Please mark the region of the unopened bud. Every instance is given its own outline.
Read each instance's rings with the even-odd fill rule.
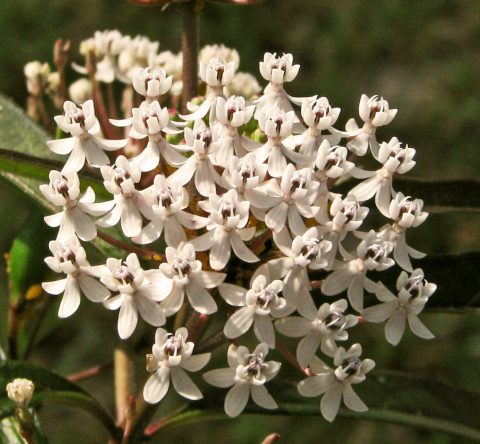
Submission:
[[[27,379],[18,378],[7,384],[6,389],[8,397],[20,407],[25,408],[27,407],[33,395],[34,390],[34,386],[33,382]]]

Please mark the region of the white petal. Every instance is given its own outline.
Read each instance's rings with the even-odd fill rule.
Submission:
[[[165,227],[165,241],[168,246],[177,247],[181,242],[185,242],[187,239],[185,232],[182,226],[175,217],[170,217],[166,220]]]
[[[161,326],[165,324],[165,315],[160,305],[151,299],[142,295],[136,294],[136,302],[138,310],[142,318],[148,323],[153,326],[157,327]]]
[[[102,284],[92,277],[85,274],[80,274],[77,279],[80,287],[83,293],[87,298],[93,302],[102,302],[110,296],[110,291]]]
[[[366,308],[362,313],[363,316],[367,321],[376,323],[383,322],[390,317],[393,313],[395,309],[395,305],[387,302],[370,307]]]
[[[273,208],[266,214],[265,218],[265,222],[267,226],[271,229],[275,231],[275,233],[279,233],[285,225],[287,217],[289,207],[287,203],[283,202]]]
[[[209,314],[213,313],[217,311],[217,305],[213,298],[207,290],[193,283],[189,283],[185,288],[187,295],[189,301],[193,309],[198,312],[204,314]]]
[[[234,369],[230,368],[223,368],[221,369],[217,369],[206,372],[203,376],[204,380],[208,383],[216,387],[222,388],[226,388],[232,386],[235,382],[235,378],[236,374]]]
[[[316,352],[320,344],[321,340],[321,336],[317,333],[310,333],[301,340],[298,345],[297,350],[297,359],[299,363],[302,368],[306,368],[309,364]]]
[[[355,276],[348,272],[343,268],[341,268],[328,275],[322,284],[321,289],[322,293],[328,296],[336,295],[347,289],[350,285]]]
[[[251,326],[254,320],[255,316],[255,309],[249,306],[248,307],[244,307],[236,311],[227,321],[224,328],[224,335],[228,338],[233,339],[238,337],[246,333]]]
[[[228,262],[230,258],[231,253],[231,249],[228,232],[221,230],[218,235],[214,238],[209,257],[211,267],[215,270],[220,270],[224,268]],[[196,247],[195,238],[193,241],[195,247]]]
[[[397,345],[400,341],[404,333],[406,324],[406,316],[405,312],[396,311],[393,315],[387,322],[385,326],[385,335],[388,342],[393,345]]]
[[[251,393],[253,401],[258,405],[266,409],[274,409],[278,408],[278,404],[276,402],[270,394],[264,385],[253,385],[251,388]]]
[[[226,414],[231,417],[235,417],[239,415],[244,409],[248,401],[250,393],[250,384],[245,382],[237,382],[228,392],[226,396],[224,406]]]
[[[43,290],[48,293],[53,295],[57,295],[63,292],[65,289],[67,281],[67,278],[65,278],[60,280],[48,282],[43,282],[42,285]]]
[[[132,237],[136,236],[141,233],[142,227],[142,218],[139,211],[136,206],[134,200],[129,198],[125,198],[122,205],[121,221],[121,225],[123,233],[128,237]]]
[[[200,354],[193,355],[188,358],[182,359],[181,366],[184,369],[190,372],[196,372],[202,369],[209,361],[212,353],[202,353]]]
[[[301,337],[307,334],[311,327],[311,321],[297,316],[294,316],[278,320],[275,322],[275,326],[279,332],[286,336],[291,337]]]
[[[337,414],[339,409],[342,396],[342,385],[338,384],[326,391],[321,400],[320,408],[322,415],[327,421],[332,422],[335,418]]]
[[[262,316],[256,315],[254,325],[254,332],[258,340],[267,344],[272,350],[275,346],[275,334],[272,321],[268,316]]]
[[[331,385],[332,379],[332,375],[329,373],[326,373],[314,376],[313,376],[303,380],[299,383],[297,387],[300,394],[305,397],[315,397],[319,396],[325,392]]]
[[[64,292],[60,305],[58,315],[61,318],[65,318],[70,316],[75,313],[78,308],[80,304],[81,299],[80,294],[80,289],[76,280],[76,279],[69,275],[67,277],[66,284]]]
[[[359,275],[354,278],[351,282],[348,288],[348,298],[350,303],[352,307],[359,312],[363,311],[364,290],[363,286],[364,280],[364,275]]]
[[[230,242],[234,252],[238,258],[246,262],[251,263],[259,261],[259,258],[246,246],[244,242],[236,232],[232,231],[230,234]]]
[[[430,339],[434,338],[434,336],[430,330],[421,322],[417,315],[413,314],[414,313],[409,313],[408,316],[408,320],[409,326],[412,332],[416,335],[424,339]]]
[[[197,400],[203,398],[202,394],[198,388],[187,374],[182,368],[176,367],[171,369],[171,376],[173,385],[178,394],[182,396],[187,399],[193,400]]]
[[[197,167],[195,174],[195,186],[198,191],[203,197],[208,197],[216,194],[216,189],[215,184],[213,178],[210,174],[210,171],[207,164],[208,160],[203,160],[198,162]]]
[[[137,308],[134,301],[132,296],[127,295],[122,302],[120,309],[117,327],[119,335],[121,339],[126,339],[131,336],[135,329],[137,324],[138,319],[138,315]]]
[[[224,280],[226,276],[226,273],[221,273],[206,271],[198,271],[200,272],[190,274],[191,281],[202,287],[207,288],[215,288],[221,284]]]
[[[363,412],[368,410],[368,408],[355,392],[350,384],[346,384],[343,389],[343,399],[346,406],[350,409],[359,412]]]
[[[74,208],[71,210],[69,210],[69,213],[73,222],[77,236],[82,240],[87,242],[92,240],[97,236],[97,231],[95,225],[91,219],[84,213],[78,208]]]
[[[157,403],[161,401],[164,397],[168,391],[170,382],[170,369],[166,367],[160,367],[148,380],[144,388],[143,394],[145,401],[151,404]]]
[[[219,285],[218,289],[221,295],[225,300],[229,304],[235,306],[241,306],[245,305],[245,300],[246,290],[239,286],[231,284],[225,283],[220,285]]]

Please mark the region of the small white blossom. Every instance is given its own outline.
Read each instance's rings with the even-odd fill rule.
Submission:
[[[167,262],[160,265],[159,269],[161,273],[155,277],[155,282],[161,290],[164,300],[162,304],[165,311],[168,316],[177,312],[182,305],[186,294],[189,302],[193,309],[198,312],[204,314],[211,314],[217,311],[217,304],[210,294],[208,290],[215,288],[225,279],[227,274],[202,270],[202,263],[196,259],[195,251],[191,243],[181,243],[177,249],[168,246],[165,251]]]
[[[24,68],[24,74],[26,78],[28,92],[33,96],[40,96],[43,92],[48,82],[48,78],[50,74],[50,68],[47,62],[42,64],[38,61],[34,61],[26,64]]]
[[[330,368],[324,363],[320,359],[316,358],[311,362],[310,367],[314,375],[302,381],[298,385],[298,390],[301,395],[307,397],[315,397],[323,395],[320,404],[320,409],[323,417],[328,421],[332,422],[335,418],[338,412],[342,398],[346,406],[350,409],[359,412],[369,410],[363,402],[353,390],[352,385],[360,383],[364,381],[368,372],[374,368],[375,362],[370,359],[361,360],[360,357],[362,350],[360,344],[353,344],[347,352],[343,347],[339,347],[335,354],[334,361],[335,369]]]
[[[347,290],[348,299],[352,307],[361,313],[363,309],[363,302],[364,288],[370,285],[371,281],[366,276],[367,271],[377,270],[381,271],[391,267],[395,264],[394,260],[388,257],[392,251],[393,247],[391,242],[383,240],[375,231],[371,230],[359,244],[357,247],[355,255],[349,253],[344,262],[338,262],[334,267],[334,271],[328,275],[322,284],[321,289],[322,293],[328,296],[332,296]]]
[[[222,186],[223,182],[220,175],[216,171],[214,167],[215,159],[212,153],[213,148],[212,141],[218,137],[218,132],[220,129],[217,125],[213,130],[206,126],[202,120],[196,120],[193,129],[186,127],[184,133],[186,145],[181,145],[177,148],[192,152],[192,154],[178,170],[169,177],[169,180],[177,181],[183,185],[187,184],[193,177],[196,189],[202,196],[207,197],[216,194],[216,183]]]
[[[237,72],[233,77],[231,83],[227,87],[228,95],[233,95],[242,96],[248,100],[252,99],[253,97],[261,92],[261,88],[256,78],[252,74],[243,72]]]
[[[170,380],[174,387],[175,391],[183,397],[190,400],[197,400],[203,398],[202,393],[191,379],[186,372],[195,372],[201,370],[209,361],[211,354],[207,353],[192,355],[194,346],[193,342],[186,342],[188,335],[188,330],[183,327],[176,330],[175,334],[170,334],[162,328],[157,328],[155,336],[155,343],[152,348],[152,354],[147,354],[147,371],[154,373],[147,381],[143,391],[143,395],[146,402],[153,404],[160,402],[165,396],[170,388]]]
[[[182,242],[186,242],[187,238],[184,227],[191,230],[197,230],[204,227],[208,223],[208,219],[203,217],[191,214],[183,210],[188,207],[189,197],[187,191],[177,182],[170,177],[167,179],[162,175],[156,175],[152,186],[141,192],[147,208],[145,215],[150,221],[137,236],[132,239],[135,243],[145,244],[152,243],[158,239],[164,232],[164,238],[167,245],[171,247],[176,247]]]
[[[146,68],[136,68],[133,72],[133,86],[136,92],[145,97],[147,103],[158,101],[160,97],[168,92],[172,86],[173,76],[167,76],[165,69],[148,67]]]
[[[275,334],[271,317],[272,316],[276,318],[286,316],[294,311],[295,307],[287,303],[285,299],[279,296],[283,288],[283,283],[280,279],[271,281],[267,276],[259,275],[251,282],[251,287],[248,291],[241,287],[230,284],[223,284],[219,286],[219,291],[222,296],[230,305],[242,307],[229,317],[224,329],[224,334],[227,338],[232,339],[236,338],[246,333],[253,324],[255,334],[258,340],[265,343],[271,348],[275,348]]]
[[[75,172],[61,173],[57,171],[50,171],[49,176],[50,181],[49,185],[44,184],[40,185],[39,189],[48,201],[52,202],[56,206],[61,206],[64,208],[61,212],[45,217],[45,222],[52,227],[60,227],[58,233],[57,240],[63,240],[71,238],[75,235],[84,241],[90,241],[96,237],[97,231],[94,223],[88,215],[97,216],[101,216],[112,209],[114,202],[94,203],[95,199],[95,194],[92,188],[88,187],[80,198],[80,186],[78,176]]]
[[[226,414],[231,417],[236,417],[244,410],[251,395],[254,402],[261,407],[268,409],[274,409],[279,407],[265,387],[264,384],[272,379],[278,374],[281,364],[275,361],[265,361],[268,350],[267,344],[260,343],[251,354],[245,346],[236,347],[233,343],[229,348],[227,356],[228,360],[229,368],[217,369],[206,372],[203,377],[208,383],[217,387],[224,388],[231,387],[226,396],[224,406]]]
[[[397,281],[396,287],[398,292],[398,297],[392,293],[380,282],[373,287],[376,296],[382,303],[365,309],[362,314],[365,319],[370,322],[383,322],[388,320],[385,326],[385,334],[387,341],[393,345],[397,345],[403,336],[407,321],[412,332],[419,337],[426,339],[432,339],[434,336],[418,317],[430,297],[435,291],[437,287],[435,284],[425,281],[422,269],[416,269],[408,276],[406,272],[402,271]]]
[[[110,160],[104,151],[114,151],[124,147],[127,143],[127,140],[108,140],[100,138],[96,136],[100,130],[100,126],[94,111],[94,105],[92,100],[88,100],[79,108],[71,101],[64,102],[64,115],[57,115],[54,118],[59,128],[63,131],[72,135],[72,137],[68,138],[47,141],[47,145],[54,153],[63,155],[70,154],[70,155],[61,172],[78,171],[84,166],[85,160],[92,166],[97,167],[110,164]]]
[[[231,190],[221,196],[211,195],[208,200],[199,202],[200,207],[205,211],[210,213],[210,220],[207,226],[208,232],[196,238],[191,241],[197,251],[204,251],[210,249],[209,262],[211,267],[216,270],[220,270],[224,268],[229,261],[232,249],[237,257],[246,262],[255,262],[259,260],[257,256],[245,245],[244,241],[251,240],[255,234],[255,227],[246,228],[249,217],[249,209],[250,203],[247,201],[240,202],[236,190]]]
[[[397,113],[397,109],[390,109],[387,101],[376,96],[369,97],[363,94],[360,101],[359,108],[359,114],[364,123],[362,128],[358,127],[354,119],[350,119],[346,125],[346,136],[350,139],[346,146],[354,153],[362,157],[367,151],[368,147],[370,147],[372,154],[376,157],[378,153],[378,143],[375,135],[377,127],[383,126],[389,124],[393,119]]]
[[[229,48],[222,44],[215,44],[211,45],[206,45],[202,47],[199,53],[199,62],[204,65],[208,65],[209,62],[214,58],[225,60],[227,62],[234,62],[235,69],[238,69],[240,62],[240,58],[238,53],[236,49]]]
[[[119,79],[126,83],[132,83],[133,79],[139,68],[143,69],[148,66],[148,61],[151,60],[152,56],[157,54],[159,45],[159,43],[150,41],[146,36],[137,36],[134,38],[129,40],[127,44],[118,57]]]
[[[70,84],[68,91],[70,96],[71,100],[77,104],[80,104],[92,99],[93,89],[90,80],[85,78],[81,78]]]
[[[347,329],[356,325],[358,321],[356,316],[344,314],[348,307],[347,301],[343,299],[337,301],[332,304],[324,303],[317,309],[311,297],[304,299],[297,309],[302,317],[294,316],[285,318],[276,321],[275,326],[282,334],[291,337],[303,337],[298,345],[296,354],[297,360],[302,368],[307,368],[320,345],[323,353],[333,357],[337,349],[336,341],[346,341],[348,337]]]
[[[141,267],[136,254],[130,253],[123,264],[120,259],[109,258],[100,279],[103,284],[112,291],[120,293],[104,301],[104,306],[110,310],[120,309],[118,321],[118,332],[121,339],[127,339],[134,333],[138,320],[138,312],[147,323],[157,327],[165,324],[165,314],[158,302],[165,298],[165,289],[156,283],[156,276],[160,271],[152,270],[144,271]]]
[[[360,201],[365,201],[375,196],[375,202],[377,207],[384,216],[389,217],[389,208],[393,191],[392,182],[394,173],[400,174],[404,174],[412,169],[416,162],[412,160],[416,151],[412,148],[406,147],[402,149],[400,141],[394,136],[388,143],[384,142],[380,145],[377,160],[383,164],[383,167],[376,171],[364,171],[357,169],[353,172],[354,177],[362,178],[369,177],[349,191]]]
[[[62,242],[52,240],[49,244],[49,248],[53,255],[45,258],[45,262],[54,272],[67,274],[65,278],[55,281],[42,283],[42,288],[48,293],[54,295],[63,294],[58,313],[59,318],[65,318],[70,316],[76,312],[81,302],[81,292],[90,300],[97,303],[102,302],[110,296],[110,291],[107,289],[94,278],[99,276],[99,271],[98,267],[91,267],[86,258],[86,253],[76,238],[72,238]]]

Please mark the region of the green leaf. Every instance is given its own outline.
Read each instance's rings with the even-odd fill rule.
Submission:
[[[427,210],[431,212],[452,211],[459,210],[476,211],[480,211],[480,181],[472,179],[464,180],[433,180],[407,177],[403,176],[395,176],[394,181],[394,189],[400,191],[405,195],[423,199]]]
[[[120,432],[110,415],[92,396],[75,384],[56,374],[46,369],[25,362],[13,361],[4,361],[0,363],[0,387],[5,387],[7,383],[16,378],[24,378],[32,380],[35,386],[34,395],[30,404],[33,407],[48,403],[64,404],[79,408],[88,412],[103,424],[112,436],[118,438]],[[15,411],[15,404],[7,398],[5,390],[0,390],[0,419],[14,415]]]
[[[0,157],[0,175],[16,186],[35,203],[51,212],[55,211],[55,207],[46,201],[38,188],[41,183],[48,182],[48,174],[51,169],[61,170],[67,157],[55,155],[46,145],[46,141],[53,138],[24,114],[22,109],[0,94],[0,138],[1,142]],[[83,189],[90,185],[99,197],[106,199],[111,199],[111,195],[101,185],[103,180],[98,173],[82,171],[79,175]]]
[[[429,255],[419,261],[413,261],[413,267],[422,269],[427,280],[437,285],[437,290],[431,297],[424,309],[430,311],[462,311],[480,308],[480,276],[478,272],[480,261],[480,252],[467,252],[469,253],[455,254]],[[381,281],[394,292],[396,281],[400,272],[397,268],[384,271],[370,273],[369,277],[375,281]],[[366,296],[366,305],[371,305],[378,302],[373,296]]]
[[[369,408],[366,412],[358,413],[341,406],[338,416],[363,420],[379,421],[398,424],[430,431],[441,432],[473,440],[480,440],[480,393],[459,389],[430,378],[426,379],[399,372],[372,372],[364,383],[354,386],[356,391]],[[208,398],[194,404],[194,408],[188,410],[161,420],[161,427],[150,426],[151,438],[158,431],[196,421],[220,420],[228,418],[223,411],[223,398],[217,398],[216,404],[209,402]],[[308,415],[318,416],[319,422],[323,420],[320,413],[320,397],[312,399],[301,397],[294,389],[282,394],[281,390],[277,390],[275,397],[279,404],[279,409],[268,412],[268,414],[301,416]],[[267,411],[257,407],[251,401],[244,413],[267,414]]]
[[[27,220],[21,228],[20,232],[14,240],[10,251],[9,260],[10,303],[14,304],[20,296],[25,294],[32,285],[40,283],[44,277],[47,268],[44,263],[44,258],[49,254],[48,247],[48,240],[51,236],[51,232],[44,222],[42,213],[34,207]],[[31,265],[36,263],[36,267]]]

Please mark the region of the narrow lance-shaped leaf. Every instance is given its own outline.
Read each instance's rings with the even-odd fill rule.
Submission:
[[[70,405],[84,410],[90,413],[102,423],[113,437],[118,437],[119,431],[109,413],[90,395],[75,384],[48,370],[25,362],[11,361],[2,361],[0,364],[0,387],[6,387],[7,383],[16,378],[25,378],[33,381],[35,388],[34,394],[30,406],[36,406],[46,403],[53,403]],[[0,419],[14,415],[15,411],[15,405],[6,395],[5,389],[0,392]]]

